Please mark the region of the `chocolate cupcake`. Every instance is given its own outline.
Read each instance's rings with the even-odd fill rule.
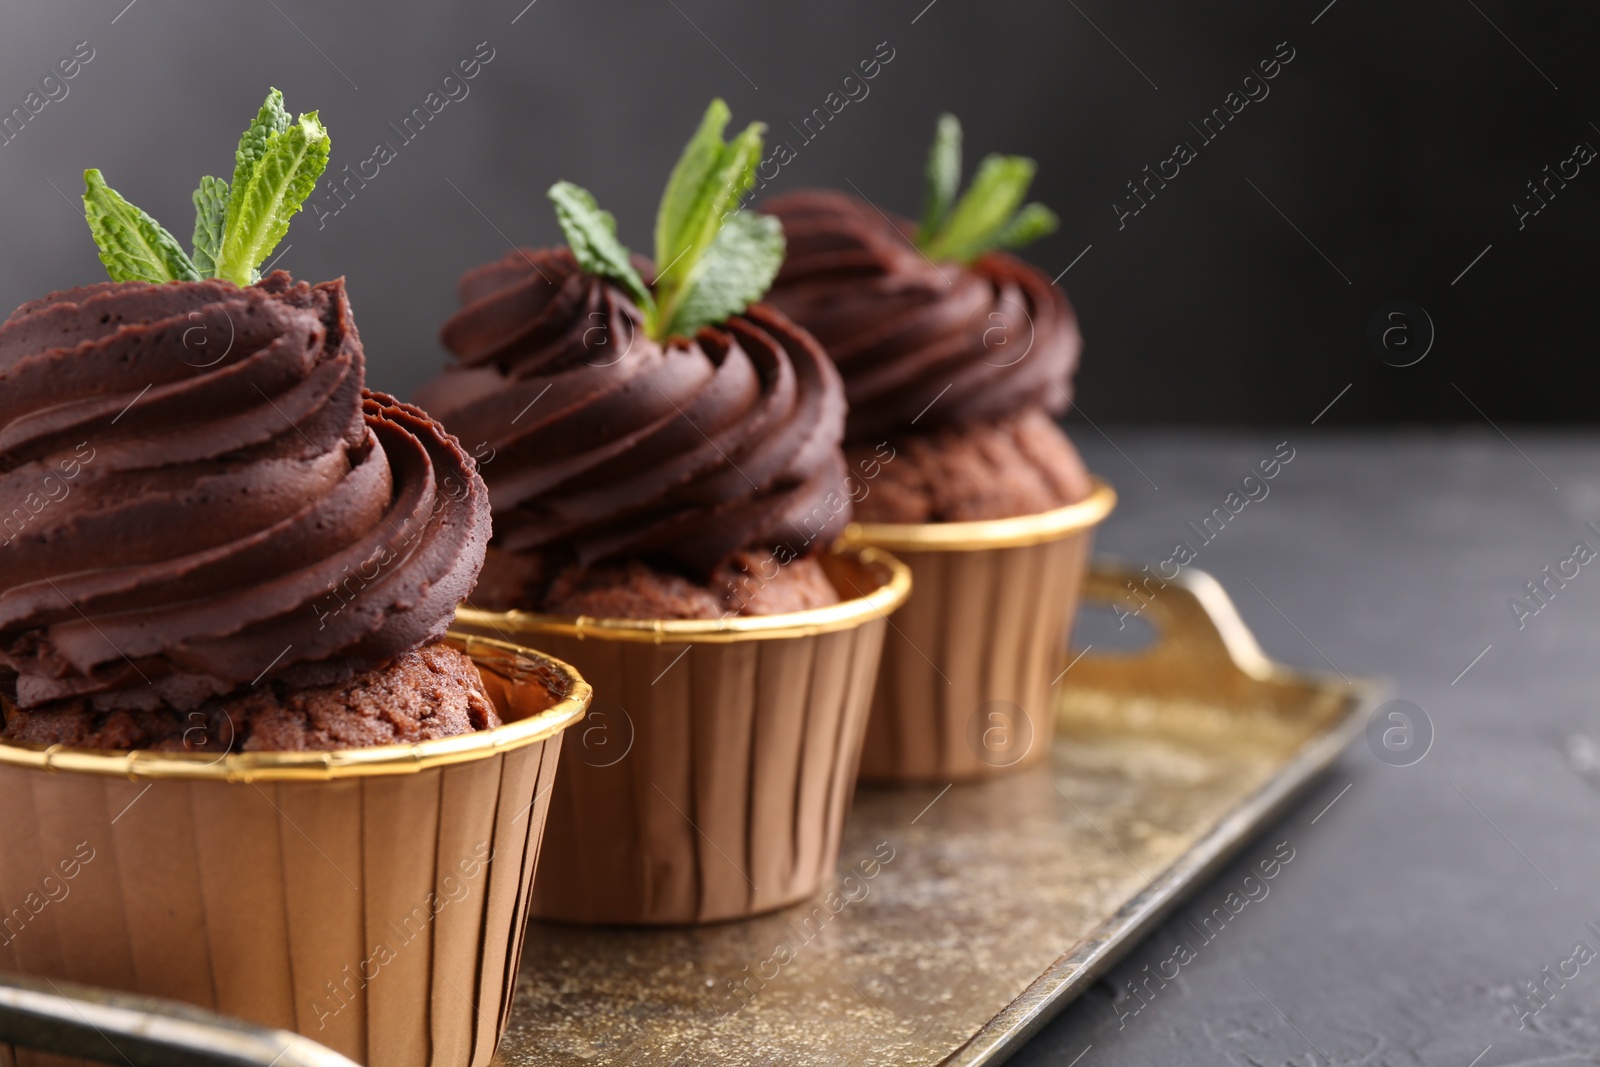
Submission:
[[[328,136],[314,113],[291,119],[274,89],[240,141],[232,181],[201,179],[192,252],[88,170],[85,213],[111,280],[24,303],[0,327],[0,496],[12,509],[0,518],[0,785],[10,817],[0,822],[0,912],[28,916],[38,873],[76,854],[72,899],[0,941],[0,968],[178,999],[308,1035],[363,1063],[488,1063],[506,1011],[560,730],[582,716],[589,689],[565,664],[507,645],[446,634],[456,607],[473,589],[490,531],[488,496],[471,457],[421,409],[363,389],[364,355],[342,281],[313,285],[258,271],[328,162]],[[417,936],[433,945],[377,972]],[[450,912],[432,908],[448,878]],[[455,998],[432,995],[446,984],[468,992]]]
[[[906,610],[910,628],[890,637],[862,774],[887,780],[975,777],[1034,762],[1047,751],[1051,716],[1048,689],[1088,550],[1087,529],[1110,509],[1110,490],[1092,479],[1055,417],[1067,411],[1082,341],[1067,297],[1043,273],[1006,252],[1054,229],[1056,217],[1040,204],[1022,205],[1035,165],[1022,157],[988,156],[959,202],[960,126],[945,114],[928,165],[929,192],[921,224],[887,216],[859,198],[828,191],[798,192],[763,205],[784,227],[789,252],[768,300],[817,337],[841,371],[850,404],[846,448],[852,462],[876,459],[880,470],[857,498],[852,540],[892,548],[912,565],[918,588]]]
[[[458,605],[472,589],[491,527],[487,495],[470,456],[421,410],[363,389],[363,354],[342,281],[309,286],[280,271],[247,288],[226,280],[102,283],[23,304],[0,329],[0,497],[22,499],[30,486],[46,494],[38,511],[12,512],[0,590],[0,659],[14,674],[5,738],[80,747],[155,748],[206,752],[348,748],[442,737],[501,725],[470,660],[440,643]]]
[[[841,533],[851,517],[841,440],[846,406],[837,373],[815,342],[780,315],[758,305],[715,324],[678,323],[673,334],[652,337],[645,312],[620,282],[580,267],[571,250],[519,250],[467,274],[458,286],[463,308],[445,324],[440,337],[458,361],[417,396],[447,424],[480,438],[496,517],[494,547],[475,606],[606,617],[690,619],[801,610],[839,602],[815,558]]]
[[[595,685],[599,702],[583,748],[568,748],[553,799],[546,872],[535,891],[535,914],[576,921],[628,923],[699,922],[756,914],[810,896],[832,872],[887,613],[906,595],[904,568],[877,553],[828,553],[850,519],[851,483],[841,449],[846,405],[839,376],[814,339],[779,313],[757,303],[783,259],[783,237],[777,220],[738,209],[759,158],[762,126],[754,124],[726,143],[727,107],[716,100],[674,171],[658,213],[655,270],[617,243],[613,221],[578,187],[559,182],[550,192],[570,248],[516,252],[467,274],[459,285],[462,308],[441,331],[457,361],[418,397],[482,455],[496,532],[474,607],[459,618],[478,631],[512,635],[573,661]]]
[[[783,221],[788,252],[768,300],[817,337],[843,375],[850,408],[847,445],[861,454],[888,442],[897,456],[856,509],[861,521],[905,523],[982,520],[1037,513],[1085,499],[1093,487],[1077,452],[1052,418],[1066,411],[1082,344],[1075,314],[1064,294],[1039,271],[994,246],[1022,244],[1055,228],[1055,217],[1037,203],[1016,211],[1033,173],[1032,160],[990,156],[963,202],[952,204],[959,167],[959,125],[944,115],[929,172],[935,183],[924,224],[887,217],[861,199],[830,191],[806,191],[770,200],[762,209]]]

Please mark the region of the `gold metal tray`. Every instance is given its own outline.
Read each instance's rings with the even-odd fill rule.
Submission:
[[[1379,695],[1378,686],[1285,668],[1267,660],[1216,580],[1192,570],[1157,592],[1139,615],[1156,629],[1155,642],[1133,654],[1084,653],[1060,678],[1059,732],[1052,763],[986,784],[859,790],[845,836],[836,895],[752,921],[687,930],[598,929],[536,924],[529,932],[511,1025],[495,1062],[506,1067],[726,1065],[970,1065],[998,1063],[1111,966],[1182,899],[1295,799],[1342,751]],[[1132,572],[1101,565],[1089,576],[1086,601],[1125,601]]]
[[[834,895],[757,920],[689,930],[607,930],[537,924],[530,930],[510,1028],[494,1061],[506,1067],[561,1065],[877,1065],[998,1063],[1111,966],[1182,899],[1295,799],[1357,733],[1380,688],[1284,668],[1266,659],[1219,585],[1204,573],[1189,572],[1159,591],[1140,613],[1156,630],[1155,642],[1135,654],[1083,653],[1060,678],[1060,729],[1052,764],[979,785],[858,791]],[[313,1042],[170,1002],[0,975],[0,1042],[117,1063],[252,1067],[354,1067]],[[1106,603],[1125,598],[1134,572],[1102,566],[1090,574],[1085,600]]]

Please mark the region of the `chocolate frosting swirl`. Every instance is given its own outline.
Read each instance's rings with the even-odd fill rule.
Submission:
[[[871,443],[898,432],[919,431],[999,418],[1036,403],[1055,415],[1066,411],[1081,344],[1076,318],[1064,294],[1040,272],[1007,253],[989,252],[968,265],[929,262],[908,239],[915,227],[908,220],[888,220],[872,206],[845,194],[806,190],[774,199],[762,207],[783,222],[788,247],[786,261],[767,300],[818,338],[842,373],[850,407],[846,438],[852,443]]]
[[[797,555],[823,548],[850,519],[843,455],[844,394],[837,373],[815,341],[779,314],[758,305],[718,327],[659,343],[644,333],[642,313],[612,281],[582,272],[566,248],[516,251],[466,274],[458,285],[462,309],[443,326],[440,339],[459,361],[419,392],[418,399],[464,439],[494,450],[483,466],[495,515],[495,545],[514,553],[540,553],[554,563],[587,565],[606,558],[642,558],[704,579],[740,548],[787,545]]]
[[[105,708],[192,707],[210,697],[265,678],[302,686],[340,680],[439,638],[476,581],[489,533],[488,499],[471,458],[421,410],[363,389],[364,358],[342,281],[308,287],[280,271],[248,289],[225,282],[100,284],[58,293],[18,308],[0,329],[0,664],[15,673],[15,695],[22,708],[82,695]]]

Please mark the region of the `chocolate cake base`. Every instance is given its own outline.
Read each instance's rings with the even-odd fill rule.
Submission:
[[[1042,407],[1033,406],[1001,419],[889,438],[894,458],[885,461],[881,444],[850,446],[845,449],[853,470],[878,470],[874,478],[861,480],[864,496],[856,489],[855,521],[871,523],[917,523],[973,521],[1015,517],[1053,510],[1086,498],[1094,488],[1089,472],[1068,437]]]
[[[364,672],[343,683],[291,690],[271,682],[241,689],[188,712],[172,709],[100,711],[80,699],[32,710],[8,707],[3,739],[90,749],[184,751],[222,755],[229,752],[332,750],[421,741],[457,735],[502,725],[470,657],[440,642],[408,653],[380,668]]]
[[[586,568],[568,566],[547,580],[538,557],[510,555],[491,548],[472,601],[473,606],[491,611],[522,610],[557,615],[641,619],[716,619],[725,617],[779,614],[835,604],[841,600],[816,559],[803,557],[783,564],[769,550],[741,550],[704,585],[637,560],[605,562]]]

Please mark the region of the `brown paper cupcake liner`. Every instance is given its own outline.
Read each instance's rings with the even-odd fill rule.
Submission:
[[[582,719],[591,695],[587,683],[566,663],[498,641],[451,635],[477,664],[506,724],[488,731],[418,743],[329,752],[239,753],[218,758],[181,753],[90,751],[0,743],[0,791],[7,813],[0,825],[0,967],[26,974],[177,999],[265,1025],[299,1032],[361,1063],[382,1067],[488,1064],[509,1012],[523,927],[564,728]],[[16,1048],[17,1067],[66,1061]]]
[[[1116,497],[1110,486],[1096,479],[1094,491],[1082,502],[1036,515],[977,522],[912,524],[854,524],[845,532],[844,543],[890,549],[912,569],[914,589],[887,637],[862,754],[860,775],[863,781],[943,783],[984,778],[1023,769],[1046,757],[1055,730],[1051,689],[1060,669],[1088,562],[1094,527],[1113,509]]]
[[[534,892],[533,914],[541,918],[600,924],[685,924],[744,918],[812,897],[833,873],[889,613],[905,599],[911,582],[905,565],[879,550],[865,548],[822,559],[844,602],[824,608],[771,616],[675,621],[605,620],[460,610],[457,625],[532,643],[577,665],[595,687],[596,703],[562,756],[545,843],[546,862]]]

